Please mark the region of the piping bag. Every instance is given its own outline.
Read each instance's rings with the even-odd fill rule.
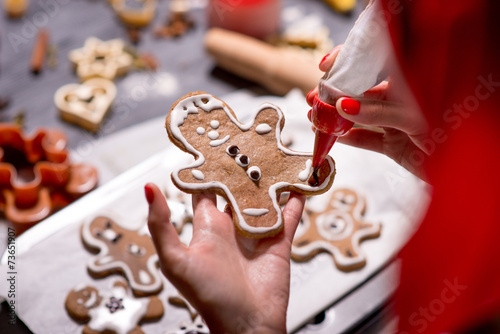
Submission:
[[[338,137],[346,134],[352,127],[354,123],[345,119],[338,114],[335,105],[337,100],[341,97],[362,97],[364,92],[378,84],[386,78],[386,66],[390,47],[386,21],[383,10],[380,6],[378,1],[371,1],[357,19],[333,65],[326,73],[318,84],[319,95],[314,97],[313,105],[308,117],[316,129],[313,156],[313,174],[309,182],[314,185],[318,183],[317,172]]]

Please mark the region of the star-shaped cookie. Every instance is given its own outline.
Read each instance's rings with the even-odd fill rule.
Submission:
[[[273,236],[283,229],[283,215],[278,201],[281,193],[292,191],[303,194],[312,195],[323,193],[331,187],[335,173],[335,165],[332,158],[328,157],[318,171],[318,186],[309,185],[309,179],[312,174],[312,154],[292,151],[283,145],[280,138],[284,122],[284,115],[278,107],[270,104],[263,104],[250,121],[244,124],[240,123],[231,109],[221,100],[208,93],[195,92],[184,96],[174,104],[166,120],[166,127],[170,140],[177,146],[195,157],[194,163],[173,171],[172,176],[173,183],[181,190],[190,193],[212,192],[225,198],[231,209],[234,222],[237,229],[243,236],[258,238]]]
[[[93,77],[99,77],[111,80],[119,76],[126,74],[133,64],[133,57],[125,51],[125,43],[119,39],[115,39],[107,41],[103,41],[95,37],[88,37],[83,48],[72,50],[69,54],[69,60],[75,65],[77,74],[83,81]]]

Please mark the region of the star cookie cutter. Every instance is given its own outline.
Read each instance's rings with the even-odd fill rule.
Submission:
[[[55,212],[97,187],[98,174],[95,168],[84,164],[74,164],[70,163],[66,146],[66,138],[64,134],[56,130],[40,129],[31,137],[27,137],[17,125],[5,123],[0,123],[0,209],[15,228],[18,235]]]
[[[182,150],[195,156],[195,161],[189,165],[174,170],[171,175],[173,183],[182,191],[195,194],[206,191],[211,191],[225,198],[231,209],[235,226],[239,233],[245,236],[256,238],[272,237],[283,229],[283,214],[278,202],[281,193],[291,191],[309,195],[324,193],[331,187],[335,173],[335,163],[329,155],[318,171],[318,186],[312,186],[308,181],[312,173],[312,154],[293,151],[283,146],[280,138],[285,116],[277,106],[263,103],[250,122],[243,124],[239,122],[231,109],[221,100],[210,94],[198,92],[185,95],[174,104],[166,120],[166,127],[170,140]]]
[[[155,15],[157,7],[157,0],[114,0],[111,4],[119,19],[125,24],[132,27],[139,28],[145,27],[149,25],[153,19]]]
[[[369,223],[364,220],[364,216],[366,209],[366,203],[364,198],[353,190],[347,189],[337,189],[332,194],[326,209],[321,212],[316,212],[306,209],[302,220],[303,224],[302,229],[303,233],[297,233],[292,246],[292,259],[296,261],[306,261],[321,252],[327,252],[331,254],[337,267],[345,272],[361,268],[366,264],[366,257],[359,244],[364,240],[379,237],[381,230],[381,223]]]
[[[70,61],[75,65],[77,75],[83,80],[95,77],[99,77],[112,80],[127,73],[132,68],[134,60],[132,55],[126,52],[124,40],[116,39],[107,41],[103,41],[95,37],[89,37],[82,48],[77,49],[70,51],[69,56]]]
[[[92,78],[80,84],[70,84],[63,86],[57,90],[54,96],[54,103],[60,111],[62,119],[68,122],[78,125],[87,130],[93,132],[97,132],[110,109],[112,104],[116,97],[117,91],[115,84],[110,80],[99,78]]]

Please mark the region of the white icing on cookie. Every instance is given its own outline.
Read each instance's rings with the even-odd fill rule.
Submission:
[[[139,279],[141,283],[146,285],[151,283],[151,277],[148,273],[143,270],[139,270]]]
[[[268,209],[260,208],[248,208],[241,211],[245,214],[251,216],[261,216],[266,214],[270,211]]]
[[[102,236],[108,240],[113,240],[117,237],[117,233],[114,231],[110,229],[107,229],[102,232]]]
[[[312,162],[311,158],[306,161],[306,169],[300,172],[298,176],[301,181],[307,181],[308,178],[311,172]]]
[[[213,129],[217,129],[220,125],[219,121],[215,120],[212,120],[210,123],[210,125]]]
[[[242,154],[238,154],[235,159],[236,164],[237,164],[242,167],[247,167],[250,163],[250,158],[249,160],[248,156]]]
[[[208,133],[208,137],[213,140],[216,140],[219,136],[219,132],[218,132],[214,130],[213,130]]]
[[[198,180],[204,180],[205,176],[204,176],[203,172],[202,172],[199,170],[192,170],[191,172],[194,178],[196,178]]]
[[[262,175],[260,168],[256,166],[252,166],[247,170],[247,174],[251,180],[256,181],[260,180],[260,179]],[[253,176],[256,175],[258,176]]]
[[[113,287],[112,293],[103,295],[101,303],[96,307],[89,310],[90,322],[88,323],[88,327],[93,330],[99,332],[103,332],[106,330],[114,331],[118,334],[126,334],[130,332],[135,328],[146,313],[149,303],[149,299],[145,298],[138,299],[128,296],[124,288],[122,287]],[[110,301],[111,297],[115,297],[117,299],[121,299],[120,303],[123,307],[113,312],[106,306]]]
[[[210,142],[210,146],[215,147],[219,146],[223,144],[229,140],[230,139],[230,135],[228,135],[222,139],[217,140],[213,140]]]
[[[87,264],[88,268],[92,271],[97,273],[109,271],[118,268],[123,272],[125,277],[130,278],[134,277],[132,270],[126,262],[116,259],[109,255],[109,248],[105,242],[94,237],[90,230],[90,226],[93,220],[94,219],[87,219],[82,226],[82,236],[86,243],[92,247],[100,250],[96,257],[98,259],[91,258]],[[146,265],[153,279],[152,279],[151,284],[143,285],[132,279],[128,280],[132,289],[149,293],[161,290],[162,284],[161,275],[157,265],[158,263],[158,254],[152,254],[146,262]],[[120,220],[120,218],[116,218],[115,221]]]
[[[99,264],[102,265],[111,263],[113,261],[113,257],[111,256],[107,256],[100,258],[98,261]]]
[[[198,127],[196,131],[198,135],[204,135],[206,131],[205,130],[203,127]]]
[[[183,136],[179,127],[183,124],[189,113],[198,113],[198,107],[204,111],[209,112],[215,109],[223,109],[230,120],[243,131],[248,131],[254,125],[255,117],[261,110],[270,108],[276,111],[279,117],[278,124],[283,120],[283,113],[279,108],[271,104],[267,103],[262,104],[252,117],[250,122],[243,124],[238,121],[225,105],[222,101],[209,94],[202,94],[198,95],[190,96],[182,100],[171,110],[170,131],[173,137],[183,144],[184,148],[198,157],[194,162],[187,166],[177,169],[172,172],[172,176],[176,183],[182,187],[194,190],[203,190],[207,188],[207,185],[203,183],[186,183],[181,181],[178,174],[182,170],[192,168],[196,168],[204,164],[205,158],[202,153],[194,148]],[[326,160],[330,167],[330,173],[322,184],[314,187],[308,184],[297,183],[279,182],[271,186],[268,192],[278,216],[277,220],[272,226],[266,227],[257,227],[248,225],[234,197],[227,186],[221,182],[215,181],[211,181],[211,187],[218,187],[224,191],[238,218],[239,227],[243,230],[253,234],[266,234],[272,231],[280,229],[283,223],[282,218],[281,209],[276,195],[278,190],[291,185],[303,191],[318,191],[324,189],[328,186],[328,181],[335,170],[335,166],[331,157],[327,156]],[[281,130],[279,126],[276,126],[275,133],[278,149],[288,155],[305,156],[311,156],[312,153],[292,151],[282,145],[280,138]],[[207,102],[202,104],[202,99]]]
[[[95,291],[91,291],[91,293],[89,299],[85,302],[84,306],[87,308],[91,308],[92,307],[96,304],[97,300],[97,293]]]
[[[255,129],[256,132],[261,135],[269,133],[272,129],[267,123],[261,123],[263,124],[259,124]]]

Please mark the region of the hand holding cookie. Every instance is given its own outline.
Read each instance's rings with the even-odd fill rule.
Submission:
[[[181,242],[175,228],[170,221],[170,210],[160,189],[151,183],[145,187],[147,199],[150,205],[148,223],[151,235],[159,255],[161,269],[165,275],[199,312],[206,321],[212,333],[231,333],[244,332],[250,329],[263,333],[284,333],[286,325],[286,311],[288,303],[290,282],[290,254],[292,240],[303,211],[305,197],[292,194],[283,211],[284,230],[273,238],[257,239],[246,238],[235,232],[231,212],[222,212],[217,209],[215,194],[196,194],[193,199],[194,214],[193,223],[193,238],[188,248]]]

